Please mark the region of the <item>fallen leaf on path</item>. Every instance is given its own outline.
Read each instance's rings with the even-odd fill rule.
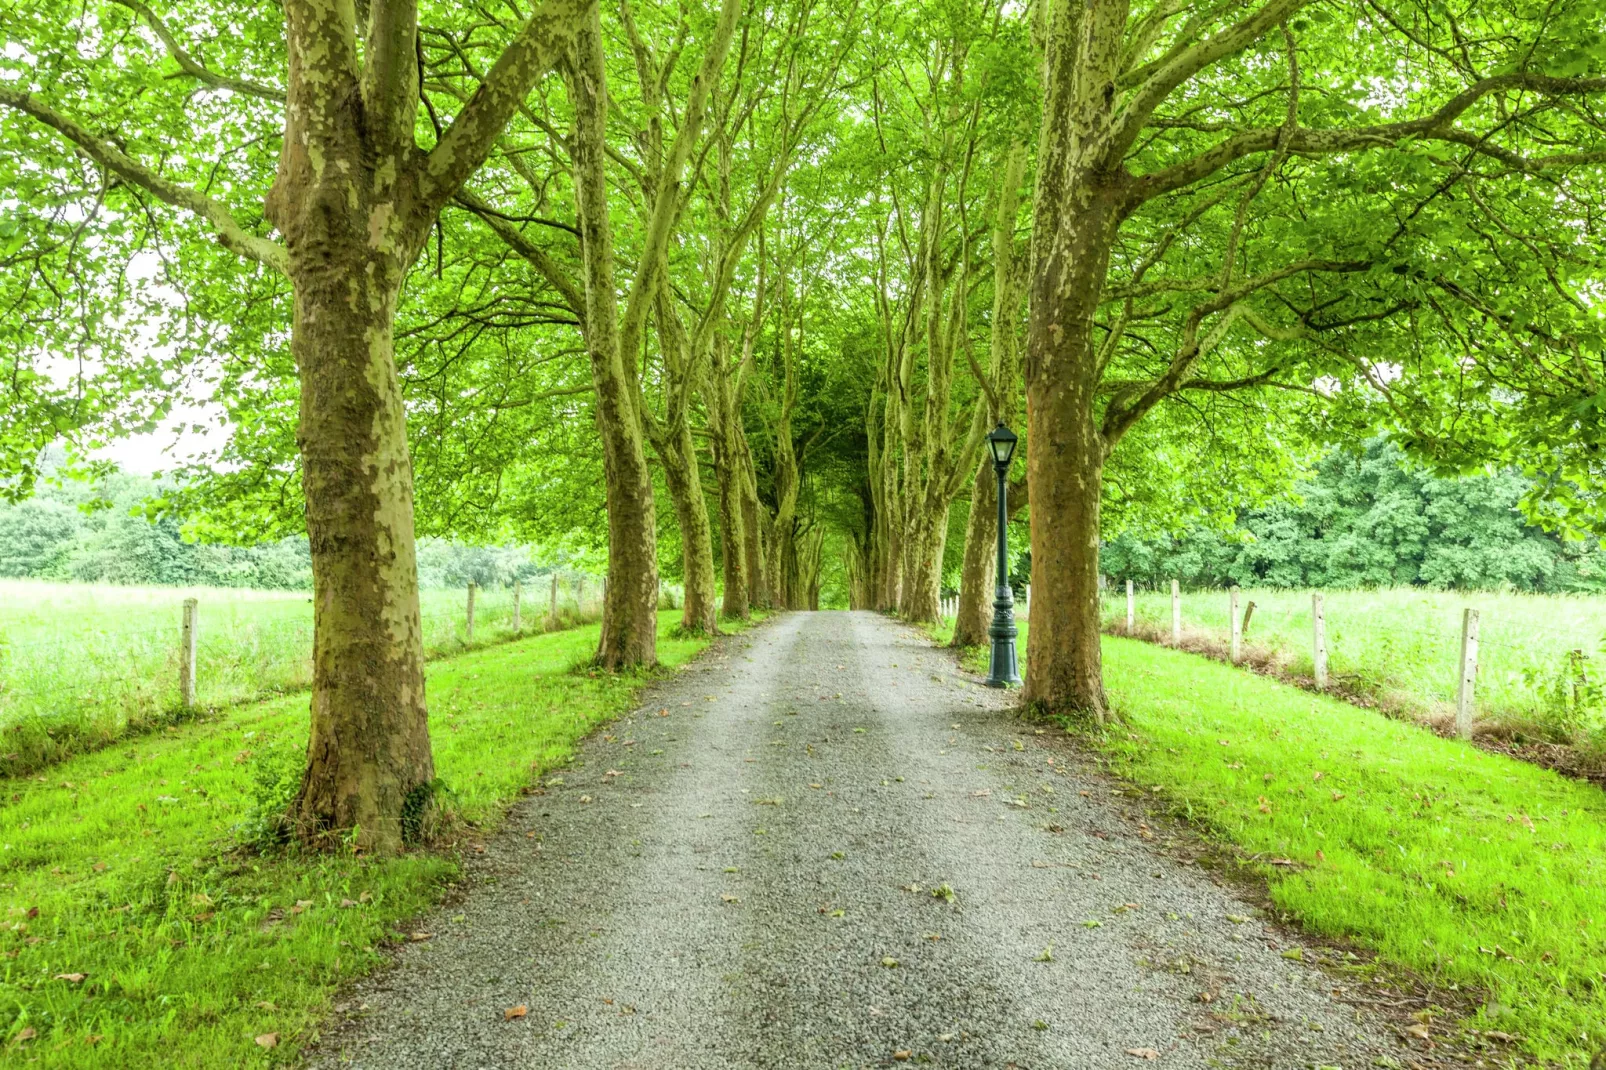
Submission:
[[[969,797],[977,798],[990,797],[992,793],[990,788],[984,788],[971,792]]]
[[[428,932],[416,931],[410,934],[409,939],[413,942],[423,942],[432,939],[433,934]]]
[[[1156,1049],[1150,1048],[1127,1048],[1124,1053],[1147,1060],[1159,1059],[1160,1054]]]
[[[527,1006],[521,1004],[504,1010],[504,1021],[509,1021],[527,1016]]]
[[[603,776],[607,777],[617,777],[623,775],[622,771],[614,769],[608,769]]]
[[[738,896],[726,893],[721,893],[721,900],[726,903],[737,903],[740,901]]]
[[[1420,1023],[1415,1023],[1406,1027],[1405,1031],[1414,1036],[1424,1040],[1429,1039],[1430,1031],[1427,1025]]]
[[[588,804],[592,801],[592,797],[589,795],[582,795],[578,801],[583,804]]]
[[[907,1049],[902,1049],[894,1052],[892,1058],[896,1061],[907,1061],[912,1058],[912,1052]]]
[[[899,965],[899,961],[891,956],[882,958],[881,963],[885,968],[895,968]]]
[[[254,1039],[256,1044],[262,1048],[270,1050],[278,1046],[279,1040],[279,1034],[275,1032],[257,1035]]]
[[[67,981],[72,984],[77,984],[81,983],[86,979],[87,975],[83,973],[61,973],[56,975],[54,979]]]
[[[1249,919],[1245,916],[1234,914],[1227,914],[1225,919],[1234,924],[1241,924],[1246,923]]]

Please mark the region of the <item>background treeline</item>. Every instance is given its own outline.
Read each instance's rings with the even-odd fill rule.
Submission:
[[[1515,471],[1444,479],[1409,461],[1397,446],[1379,438],[1358,451],[1332,451],[1321,458],[1310,476],[1296,484],[1294,497],[1240,513],[1233,529],[1200,527],[1170,536],[1128,531],[1104,542],[1099,563],[1106,576],[1145,585],[1167,585],[1174,578],[1191,587],[1249,586],[1346,588],[1400,586],[1493,590],[1504,589],[1544,593],[1606,591],[1606,556],[1597,540],[1568,540],[1527,523],[1517,505],[1532,483]]]
[[[188,539],[179,520],[170,513],[154,513],[167,488],[151,478],[114,471],[92,482],[42,483],[33,497],[16,504],[0,504],[0,577],[139,585],[203,586],[298,590],[311,588],[310,554],[306,536],[292,536],[243,547]],[[554,569],[600,572],[585,554],[538,553],[528,546],[471,545],[439,538],[424,538],[418,548],[420,587],[455,588],[472,582],[489,589],[549,574]]]

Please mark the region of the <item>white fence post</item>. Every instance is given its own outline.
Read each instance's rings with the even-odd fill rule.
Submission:
[[[1239,589],[1236,585],[1229,590],[1230,661],[1236,665],[1240,658],[1242,637],[1241,626],[1241,620],[1238,615]]]
[[[476,583],[470,582],[467,588],[466,613],[466,634],[465,643],[473,643],[475,613]]]
[[[1173,645],[1180,646],[1181,632],[1180,586],[1178,580],[1174,579],[1171,582],[1172,610],[1172,637]]]
[[[512,629],[516,635],[521,631],[521,582],[516,579],[513,587],[512,610]]]
[[[1135,631],[1135,602],[1133,581],[1129,577],[1126,581],[1126,633],[1130,636]]]
[[[1472,735],[1474,691],[1477,668],[1478,648],[1479,612],[1471,607],[1464,609],[1460,657],[1460,673],[1456,712],[1456,733],[1463,739],[1470,739]]]
[[[1325,632],[1325,620],[1323,596],[1319,591],[1312,594],[1314,682],[1317,690],[1325,690],[1328,682],[1328,655]]]
[[[196,661],[198,618],[198,599],[189,597],[182,602],[181,645],[179,671],[179,686],[181,707],[186,710],[194,709],[196,697]]]

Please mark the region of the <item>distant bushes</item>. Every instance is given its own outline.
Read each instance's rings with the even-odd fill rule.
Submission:
[[[1312,478],[1296,485],[1297,499],[1241,513],[1236,530],[1196,529],[1177,536],[1148,537],[1128,532],[1103,543],[1100,569],[1114,579],[1133,579],[1143,586],[1166,586],[1175,578],[1188,587],[1255,586],[1340,589],[1410,586],[1444,589],[1512,590],[1537,593],[1606,592],[1606,555],[1596,542],[1567,541],[1527,523],[1517,505],[1530,483],[1518,473],[1503,472],[1452,479],[1440,478],[1409,462],[1397,447],[1380,438],[1358,453],[1335,451],[1320,461]]]

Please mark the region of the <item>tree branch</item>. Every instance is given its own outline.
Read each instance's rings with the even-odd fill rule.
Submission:
[[[537,81],[573,43],[594,0],[545,0],[504,50],[470,99],[424,160],[420,172],[420,201],[417,210],[423,218],[430,219],[451,199],[485,159],[506,124]]]
[[[212,87],[283,104],[287,96],[283,90],[246,79],[234,78],[214,72],[199,62],[186,51],[168,25],[148,6],[140,0],[113,0],[143,18],[160,39],[170,56],[185,73]]]
[[[1181,163],[1134,179],[1127,187],[1125,201],[1127,212],[1153,197],[1193,184],[1243,156],[1274,149],[1281,137],[1290,152],[1319,155],[1395,146],[1412,138],[1462,143],[1520,170],[1530,172],[1606,161],[1606,151],[1562,154],[1532,159],[1488,144],[1475,134],[1455,128],[1453,122],[1484,96],[1505,89],[1530,89],[1552,96],[1595,94],[1606,91],[1606,78],[1559,78],[1535,73],[1517,72],[1482,79],[1452,98],[1433,113],[1422,118],[1358,128],[1315,130],[1306,128],[1266,127],[1242,132]]]
[[[30,116],[54,130],[103,167],[168,204],[192,212],[212,225],[221,244],[232,251],[284,274],[288,273],[288,260],[284,246],[249,232],[222,203],[187,186],[174,182],[144,165],[28,93],[18,92],[0,83],[0,103]]]

